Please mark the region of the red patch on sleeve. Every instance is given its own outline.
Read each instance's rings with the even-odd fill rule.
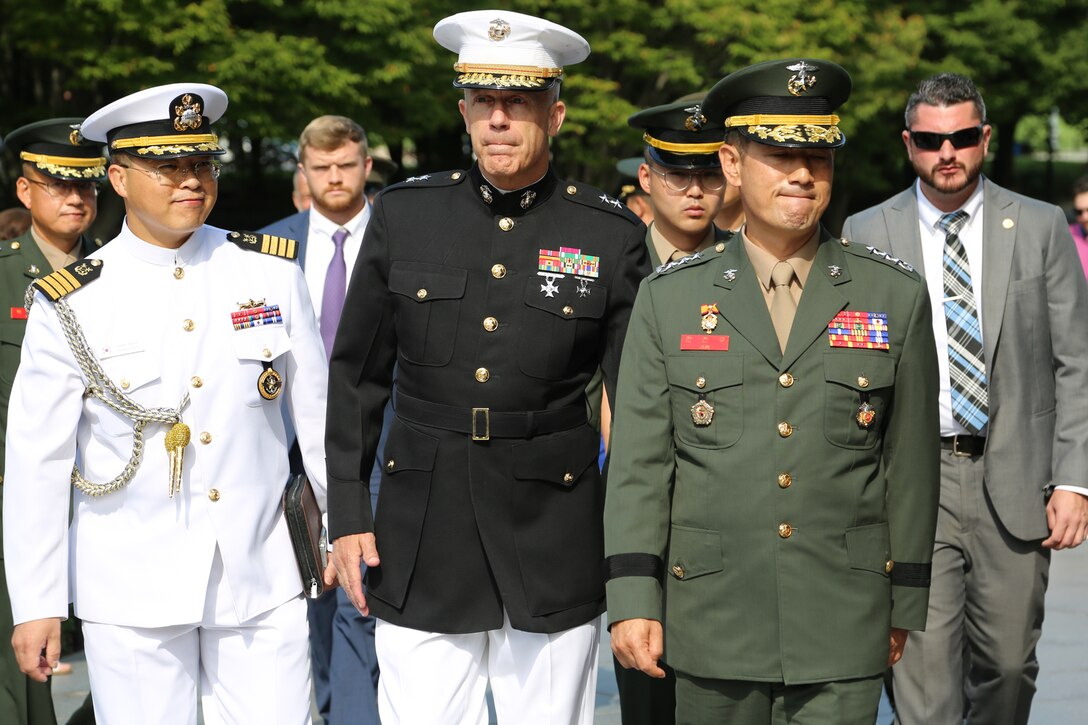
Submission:
[[[28,320],[28,312],[26,308],[22,307],[11,307],[11,319],[16,320]]]

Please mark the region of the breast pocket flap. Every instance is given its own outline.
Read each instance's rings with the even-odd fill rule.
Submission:
[[[394,262],[390,268],[389,287],[391,292],[407,297],[419,303],[425,303],[437,300],[459,299],[464,296],[467,282],[467,270],[446,267],[430,263],[412,262]]]

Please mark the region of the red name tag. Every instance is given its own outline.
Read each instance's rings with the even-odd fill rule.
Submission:
[[[681,336],[680,347],[681,351],[727,351],[729,346],[729,337],[725,335],[685,334]]]
[[[28,320],[28,312],[26,308],[22,307],[11,307],[11,319],[16,320]]]

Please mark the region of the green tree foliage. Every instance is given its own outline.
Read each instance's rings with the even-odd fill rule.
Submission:
[[[232,102],[221,128],[236,154],[235,173],[246,177],[250,193],[263,193],[263,173],[286,165],[296,133],[316,114],[338,113],[357,118],[405,167],[404,144],[409,141],[423,170],[458,167],[469,163],[463,125],[455,106],[459,93],[451,87],[453,55],[433,41],[431,30],[437,20],[459,10],[499,6],[548,18],[580,31],[594,48],[588,61],[569,69],[562,96],[569,106],[567,121],[553,148],[560,172],[610,188],[615,184],[614,160],[640,151],[640,134],[626,125],[626,117],[641,108],[705,90],[731,70],[765,59],[804,55],[834,59],[853,73],[855,93],[840,114],[850,143],[840,156],[834,214],[883,197],[906,184],[909,174],[900,137],[903,105],[919,79],[943,69],[971,74],[984,92],[997,133],[995,178],[1011,184],[1011,138],[1021,117],[1057,106],[1072,125],[1088,120],[1088,0],[984,0],[956,5],[937,0],[613,0],[526,0],[489,2],[441,0],[85,0],[0,1],[0,133],[47,116],[80,115],[138,88],[182,80],[211,82],[226,89]]]

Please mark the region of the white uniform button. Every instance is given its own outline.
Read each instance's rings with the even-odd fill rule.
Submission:
[[[202,387],[203,383],[202,378],[198,376],[193,376],[191,379],[191,383],[192,387],[197,388]]]
[[[122,378],[120,381],[120,387],[125,390],[127,390],[130,386],[130,381],[126,378]]]
[[[174,278],[180,280],[184,277],[184,269],[180,267],[176,267],[173,272]]]
[[[262,353],[263,357],[267,359],[271,358],[272,356],[271,350],[267,348],[263,348]]]
[[[220,499],[220,492],[216,489],[212,488],[208,493],[208,498],[213,502],[218,502]]]
[[[199,438],[200,442],[205,445],[209,444],[212,440],[212,436],[209,432],[205,431],[199,434]]]
[[[195,327],[194,321],[190,319],[186,319],[183,323],[183,329],[186,331],[192,331]]]

